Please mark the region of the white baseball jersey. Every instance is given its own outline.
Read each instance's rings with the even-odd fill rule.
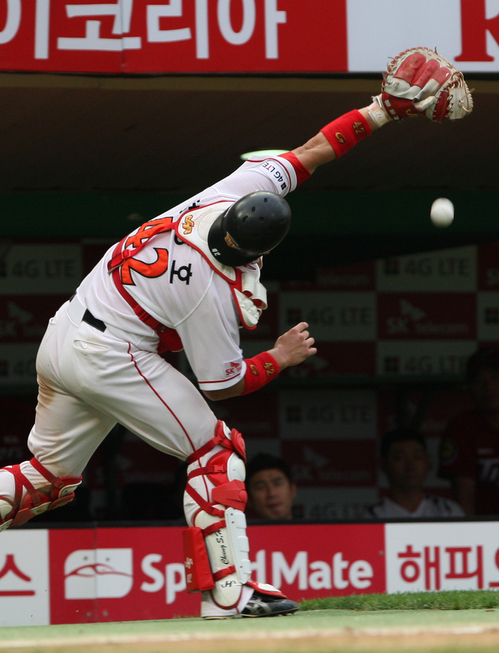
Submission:
[[[416,519],[421,518],[460,517],[465,516],[461,507],[454,501],[438,496],[429,494],[425,494],[423,499],[415,511],[411,512],[389,498],[385,497],[368,509],[368,516],[383,519],[410,518]]]
[[[127,261],[121,276],[126,278],[126,289],[143,309],[162,324],[175,330],[180,336],[187,358],[202,390],[218,390],[235,384],[244,376],[245,366],[239,343],[239,320],[229,286],[208,264],[200,253],[175,237],[175,231],[171,230],[153,237],[148,245],[139,252],[132,262]],[[249,193],[258,190],[271,191],[283,196],[296,187],[296,174],[292,165],[285,159],[260,159],[246,162],[230,176],[154,219],[148,225],[171,218],[175,221],[190,207],[210,206],[217,214],[228,208],[226,202],[232,202]],[[141,321],[130,306],[117,291],[112,275],[108,273],[107,265],[112,255],[113,246],[77,290],[78,297],[94,316],[103,321],[112,333],[131,342],[136,346],[151,351],[157,351],[158,337],[155,331]],[[247,272],[259,277],[259,267],[255,264],[244,267]],[[142,227],[132,233],[137,235],[135,243],[146,233]]]

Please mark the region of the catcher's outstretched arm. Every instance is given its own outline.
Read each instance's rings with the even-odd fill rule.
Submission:
[[[434,122],[461,119],[473,111],[473,99],[461,72],[435,51],[422,47],[407,50],[401,53],[391,61],[383,77],[380,94],[373,98],[373,103],[359,110],[352,111],[331,122],[305,144],[291,151],[310,174],[319,166],[333,160],[344,154],[358,142],[389,121],[399,121],[405,118],[424,115]]]
[[[316,168],[337,158],[343,153],[341,149],[346,150],[356,143],[347,144],[347,135],[342,132],[351,132],[356,142],[381,126],[375,122],[369,113],[370,106],[357,111],[366,123],[359,126],[355,124],[363,121],[355,120],[356,116],[351,116],[352,112],[332,122],[303,145],[292,151],[311,175]],[[386,123],[389,119],[384,110],[377,105],[377,107],[385,117]],[[364,129],[360,133],[359,129]],[[337,145],[333,142],[337,140]]]

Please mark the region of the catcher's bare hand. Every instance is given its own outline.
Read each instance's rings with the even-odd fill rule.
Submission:
[[[461,72],[437,52],[425,47],[419,47],[406,50],[395,57],[389,64],[382,81],[382,93],[376,99],[393,121],[424,114],[432,121],[440,122],[446,119],[453,120],[463,118],[473,111],[473,98]]]
[[[314,346],[315,340],[310,335],[308,329],[309,325],[305,322],[301,322],[279,337],[270,353],[275,359],[281,370],[287,367],[296,365],[302,362],[310,356],[316,354],[317,350]]]

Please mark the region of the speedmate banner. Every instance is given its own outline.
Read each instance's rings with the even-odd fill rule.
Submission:
[[[199,616],[200,594],[187,594],[183,564],[181,527],[30,529],[7,531],[0,536],[0,626],[13,626],[164,619],[182,616]],[[249,526],[253,579],[273,584],[297,601],[319,597],[370,593],[499,588],[499,522],[434,522],[436,523],[349,524]]]
[[[409,0],[313,0],[307,3],[291,0],[50,0],[0,0],[0,71],[30,71],[129,74],[153,73],[378,72],[385,70],[389,58],[410,47],[420,46],[435,47],[463,71],[490,72],[499,70],[499,5],[497,0],[438,0],[438,12],[434,0],[420,0],[416,4]]]

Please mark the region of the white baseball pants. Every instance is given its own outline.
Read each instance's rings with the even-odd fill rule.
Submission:
[[[28,445],[35,457],[57,477],[80,475],[96,449],[117,421],[161,452],[183,459],[213,437],[217,419],[193,384],[157,354],[141,350],[109,333],[109,328],[102,332],[82,320],[85,309],[76,296],[72,302],[65,303],[50,322],[39,349],[37,360],[37,372],[39,380],[39,396],[34,427],[29,434]]]

